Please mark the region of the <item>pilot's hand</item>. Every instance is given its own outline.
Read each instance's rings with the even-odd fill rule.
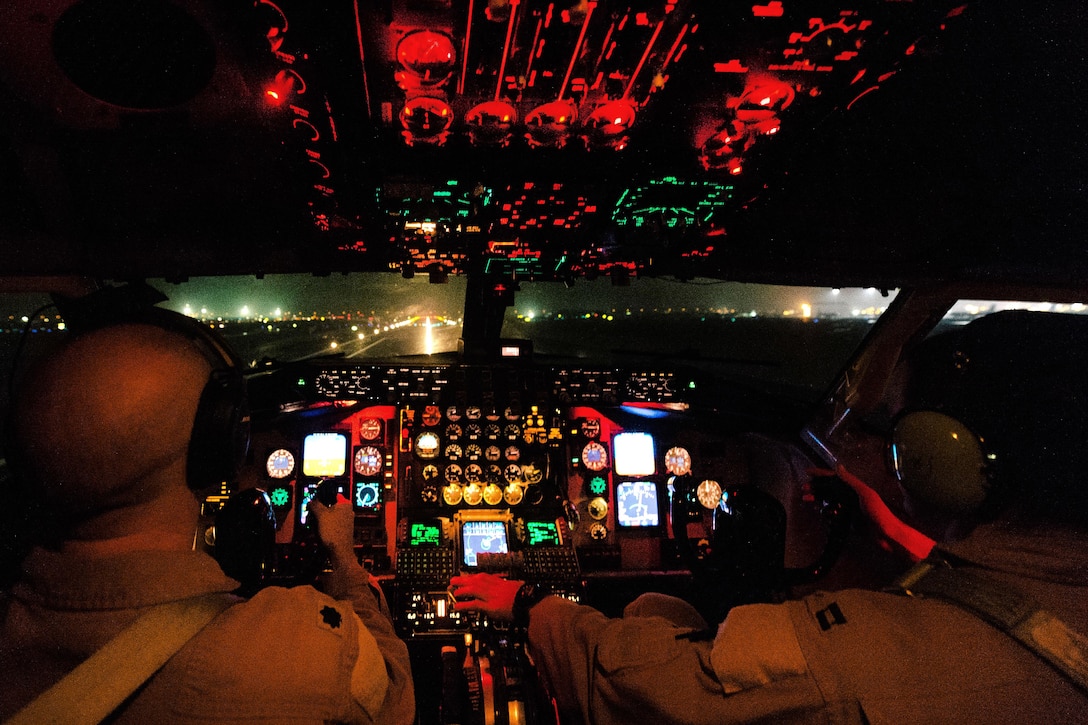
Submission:
[[[315,498],[310,501],[308,509],[316,524],[318,536],[328,551],[331,565],[335,566],[347,562],[357,562],[354,552],[354,533],[355,517],[351,502],[344,495],[339,495],[336,503],[328,507]]]
[[[524,581],[506,579],[490,573],[478,573],[451,577],[449,590],[455,599],[454,609],[461,611],[474,611],[481,612],[496,620],[512,622],[514,598]]]

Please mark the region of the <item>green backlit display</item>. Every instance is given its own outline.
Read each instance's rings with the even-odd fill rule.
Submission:
[[[414,522],[410,525],[408,545],[412,547],[421,546],[438,546],[441,542],[441,528],[437,523],[429,522]]]
[[[562,544],[558,529],[555,522],[541,521],[528,521],[526,524],[526,530],[528,537],[528,547],[545,545],[558,546]]]

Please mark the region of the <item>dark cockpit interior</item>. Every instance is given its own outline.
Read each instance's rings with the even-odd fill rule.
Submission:
[[[250,0],[8,0],[0,33],[0,294],[52,293],[62,314],[53,319],[5,308],[4,331],[63,333],[105,309],[161,302],[215,327],[239,353],[252,410],[252,440],[243,467],[203,504],[207,546],[248,590],[312,582],[327,564],[306,511],[312,497],[354,502],[356,555],[383,582],[397,630],[410,645],[420,723],[555,722],[518,630],[454,611],[448,580],[460,571],[489,571],[533,581],[613,615],[645,590],[680,595],[715,622],[737,603],[780,600],[811,587],[883,581],[890,561],[861,546],[856,500],[835,474],[842,465],[883,492],[896,490],[886,460],[886,431],[905,401],[904,362],[924,338],[1015,305],[1032,313],[1085,312],[1086,250],[1085,9],[1072,3],[641,0]],[[225,314],[189,306],[187,287],[213,277],[257,289],[288,278],[296,289],[328,283],[333,301],[314,312]],[[753,302],[686,298],[736,283],[820,289],[824,301],[794,296],[767,315]],[[410,333],[428,341],[363,355],[364,348]],[[419,302],[421,288],[454,297],[457,312]],[[263,341],[282,329],[299,334],[288,354]],[[831,312],[840,292],[870,296]],[[743,369],[744,384],[720,372]],[[592,291],[592,303],[566,301]]]

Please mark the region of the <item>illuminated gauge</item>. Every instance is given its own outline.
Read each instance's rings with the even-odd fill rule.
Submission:
[[[447,426],[445,431],[447,439],[451,441],[455,441],[459,439],[462,434],[462,429],[460,425],[456,424],[451,424]]]
[[[520,417],[520,411],[518,406],[512,406],[505,407],[503,417],[508,421],[517,421]]]
[[[521,454],[520,447],[512,445],[506,448],[504,454],[506,459],[510,461],[519,461]]]
[[[361,439],[371,441],[378,439],[381,435],[382,429],[381,421],[375,418],[365,418],[360,422],[359,433]]]
[[[483,449],[478,444],[470,444],[465,449],[465,456],[468,461],[479,461],[483,456]]]
[[[425,485],[420,492],[420,498],[423,504],[433,504],[437,502],[438,498],[438,492],[436,487],[432,485]]]
[[[293,455],[290,451],[281,448],[270,453],[266,461],[266,470],[269,477],[275,479],[282,479],[291,475],[295,467],[295,460]]]
[[[599,436],[600,430],[600,423],[598,419],[585,419],[581,424],[580,429],[583,436],[590,439],[595,439]]]
[[[483,489],[483,499],[486,504],[490,506],[498,505],[503,499],[503,489],[496,484],[492,483],[486,485]]]
[[[429,481],[438,477],[439,471],[437,467],[433,464],[427,464],[422,471],[422,476],[425,481]]]
[[[522,501],[524,494],[523,488],[519,485],[515,483],[511,483],[506,486],[503,493],[503,498],[507,504],[513,506],[518,504]]]
[[[483,487],[477,483],[473,483],[465,486],[463,495],[465,503],[472,505],[477,505],[483,500]]]
[[[465,415],[468,420],[479,420],[482,416],[482,409],[478,406],[468,406],[465,411]]]
[[[608,504],[606,500],[600,496],[589,501],[587,511],[590,517],[595,520],[600,520],[605,518],[608,513]]]
[[[538,484],[543,478],[543,471],[535,465],[530,463],[522,467],[522,475],[525,481],[530,484]]]
[[[382,468],[382,452],[377,448],[373,446],[363,446],[358,449],[354,456],[354,468],[355,472],[363,476],[374,476],[381,472]]]
[[[456,461],[460,459],[462,455],[462,447],[456,444],[450,444],[445,449],[444,454],[447,459],[451,461]]]
[[[719,503],[722,496],[722,490],[720,484],[713,480],[707,480],[701,481],[696,490],[696,495],[699,502],[702,506],[708,509],[714,509]]]
[[[504,480],[502,469],[498,465],[492,464],[487,467],[485,477],[488,482],[500,482]]]
[[[600,471],[606,468],[608,464],[608,454],[606,449],[599,442],[590,442],[583,448],[582,455],[582,460],[583,464],[588,470],[595,471]]]
[[[339,372],[333,371],[326,371],[319,374],[315,380],[315,387],[318,393],[327,397],[335,397],[341,393],[346,385],[345,381]]]
[[[522,471],[520,466],[516,464],[508,464],[503,471],[503,478],[509,483],[518,482],[522,480]]]
[[[484,418],[489,421],[497,421],[500,419],[500,415],[498,409],[493,406],[489,406],[484,413]]]
[[[472,482],[478,483],[482,481],[483,475],[483,469],[479,464],[471,463],[464,468],[465,480],[471,483]]]
[[[291,497],[291,494],[289,489],[283,486],[278,486],[273,488],[269,493],[269,498],[272,505],[276,507],[285,507],[289,505]]]
[[[473,441],[479,440],[482,434],[482,428],[477,424],[468,424],[465,428],[465,435],[468,440]]]
[[[422,415],[422,420],[425,426],[432,427],[438,425],[441,419],[441,412],[437,405],[428,405],[424,407]]]
[[[501,449],[495,445],[489,445],[484,451],[484,459],[490,462],[495,462],[501,459],[502,455]]]
[[[463,479],[463,469],[458,464],[449,464],[444,471],[444,477],[447,482],[452,483],[460,483]]]
[[[423,432],[417,436],[415,444],[415,452],[418,457],[422,459],[432,459],[438,456],[440,445],[439,437],[434,432]]]
[[[513,424],[509,424],[504,427],[503,432],[504,437],[509,441],[515,441],[519,439],[521,435],[521,430],[520,426]]]
[[[456,406],[449,406],[446,411],[446,417],[449,421],[454,422],[459,421],[462,416],[460,409]]]
[[[356,484],[355,501],[355,506],[361,508],[372,508],[377,506],[380,502],[380,484],[377,482],[366,482]]]
[[[602,476],[595,476],[589,480],[588,487],[589,493],[595,496],[604,496],[607,492],[607,480]]]
[[[606,539],[608,535],[608,528],[599,522],[594,522],[589,529],[589,534],[592,539],[597,541],[601,541]]]
[[[501,431],[500,427],[497,424],[491,423],[484,427],[484,436],[489,441],[495,441],[500,437]]]
[[[681,447],[675,447],[668,449],[665,455],[665,467],[668,472],[680,476],[688,475],[691,470],[691,459],[687,450]]]
[[[460,503],[463,497],[463,491],[461,486],[456,483],[451,483],[442,488],[442,494],[443,500],[447,505],[454,506]]]

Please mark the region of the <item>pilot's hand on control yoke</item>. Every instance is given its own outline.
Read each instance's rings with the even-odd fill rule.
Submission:
[[[316,498],[309,503],[309,512],[316,524],[318,537],[327,549],[333,567],[346,563],[357,563],[354,552],[354,533],[355,517],[351,502],[340,494],[335,504],[328,507]]]
[[[450,591],[455,599],[454,609],[462,611],[476,611],[481,612],[496,620],[505,621],[512,621],[515,596],[524,582],[519,580],[509,580],[490,573],[479,573],[455,576],[450,579]]]

